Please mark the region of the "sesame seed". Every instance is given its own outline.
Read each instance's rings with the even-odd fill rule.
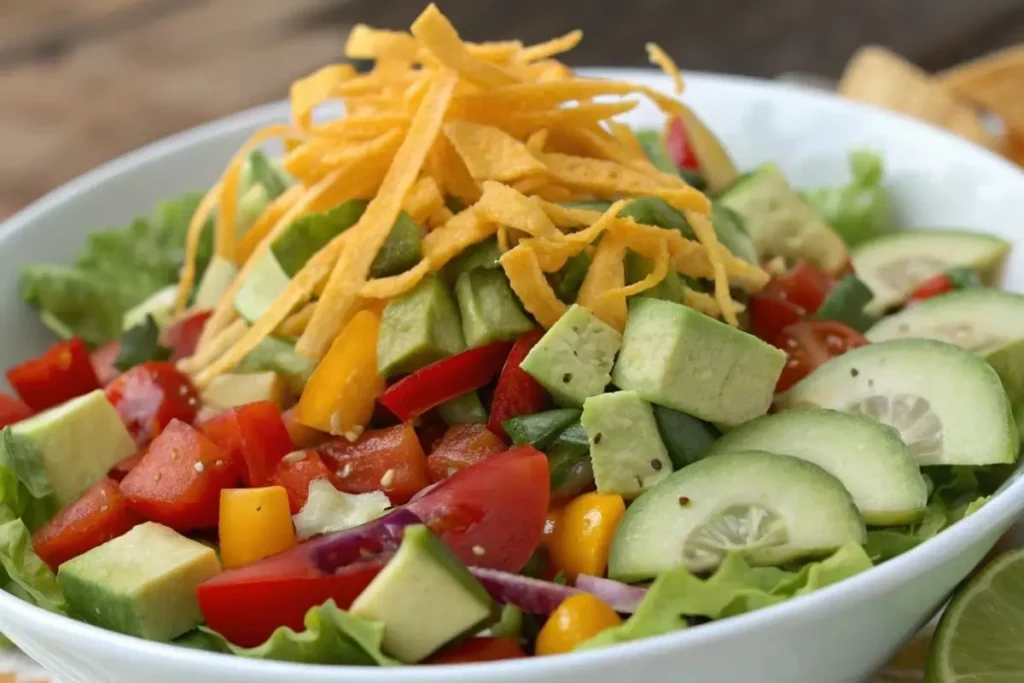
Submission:
[[[185,396],[189,394],[190,391],[188,386],[184,384],[182,384],[179,388],[179,393],[181,396]]]
[[[190,397],[188,401],[188,405],[192,407],[198,405],[198,400],[194,397]]]
[[[335,434],[341,431],[341,423],[342,421],[340,413],[332,413],[329,419],[329,424],[331,432]]]
[[[193,467],[196,471],[200,473],[204,471],[205,467],[203,462],[196,462],[193,466]]]
[[[306,451],[294,451],[284,456],[282,460],[290,464],[293,464],[302,461],[306,455]]]
[[[109,506],[105,504],[102,504],[100,508],[101,512],[107,512],[109,508]]]
[[[155,482],[159,482],[162,476],[161,472],[156,472],[154,475],[154,480]]]
[[[215,467],[219,468],[220,469],[224,468],[226,466],[226,462],[222,459],[217,459],[215,462]]]
[[[472,547],[472,551],[475,556],[480,557],[484,556],[486,551],[481,545],[475,545]]]
[[[257,505],[256,510],[256,512],[260,512],[262,511],[262,507],[261,505]]]
[[[396,475],[395,469],[388,469],[380,479],[380,485],[385,488],[391,486],[394,482]]]
[[[340,469],[337,473],[340,478],[346,478],[351,475],[352,470],[352,466],[350,463],[346,463],[341,470]]]

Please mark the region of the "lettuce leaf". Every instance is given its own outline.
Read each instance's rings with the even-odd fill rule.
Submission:
[[[355,527],[380,517],[392,506],[388,498],[381,490],[358,494],[345,493],[336,489],[327,479],[317,478],[309,483],[307,500],[299,512],[292,517],[298,538],[302,541],[313,536],[335,532]]]
[[[50,569],[35,553],[32,547],[30,531],[20,519],[14,519],[0,525],[0,565],[3,569],[0,578],[0,586],[24,600],[52,612],[66,614],[67,604],[58,584],[56,576]]]
[[[580,645],[578,649],[592,649],[654,636],[689,627],[688,617],[716,619],[737,615],[772,605],[840,581],[870,568],[873,564],[859,544],[849,543],[824,560],[808,563],[793,571],[772,567],[751,567],[739,552],[728,555],[715,573],[706,579],[696,576],[683,567],[663,574],[656,579],[634,615],[621,625],[607,630]]]
[[[317,664],[380,666],[399,665],[398,661],[384,655],[381,649],[384,628],[383,624],[361,618],[339,609],[332,599],[322,605],[310,609],[304,618],[305,630],[298,633],[287,627],[279,627],[264,644],[251,648],[241,648],[230,643],[217,633],[205,627],[194,630],[177,639],[175,643],[187,647],[257,659]]]
[[[189,222],[201,198],[197,193],[159,204],[151,217],[136,218],[127,228],[97,232],[91,235],[83,252],[72,266],[45,264],[27,266],[22,270],[19,287],[22,298],[40,311],[43,322],[61,336],[78,336],[90,344],[99,345],[119,336],[124,313],[159,290],[176,282],[184,257],[185,241]],[[204,270],[212,252],[212,231],[207,229],[198,260],[199,274]]]
[[[802,193],[804,200],[818,211],[827,224],[835,229],[849,246],[854,246],[878,236],[892,228],[892,209],[889,194],[882,184],[883,162],[878,154],[865,150],[854,150],[848,158],[852,179],[848,184],[837,188],[818,188]]]
[[[0,431],[0,522],[21,518],[30,530],[35,530],[56,513],[58,505],[44,468],[41,455],[33,442],[16,434],[8,427]]]

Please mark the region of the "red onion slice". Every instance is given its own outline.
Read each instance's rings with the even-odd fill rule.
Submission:
[[[630,585],[609,579],[580,574],[577,578],[575,584],[578,589],[592,594],[601,599],[617,612],[625,614],[631,614],[635,612],[637,607],[646,595],[647,591],[646,587]]]

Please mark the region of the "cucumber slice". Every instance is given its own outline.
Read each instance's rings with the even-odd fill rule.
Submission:
[[[779,399],[781,407],[816,406],[869,416],[896,429],[919,465],[982,465],[1015,462],[1018,451],[1016,432],[1008,398],[995,371],[979,357],[952,344],[926,339],[905,339],[872,344],[852,350],[823,364]]]
[[[841,481],[851,495],[864,520],[871,525],[899,525],[914,522],[923,515],[927,501],[927,486],[918,466],[896,431],[865,416],[815,408],[806,408],[760,417],[732,430],[716,442],[707,452],[707,457],[756,448],[775,453],[789,455],[818,465]]]
[[[728,453],[705,459],[676,472],[642,495],[628,508],[615,533],[609,556],[609,577],[622,581],[642,581],[674,568],[685,567],[696,573],[716,568],[730,551],[743,551],[750,563],[760,565],[777,565],[805,557],[826,555],[849,541],[863,543],[867,537],[864,525],[848,492],[839,481],[820,467],[796,458],[757,451]]]
[[[875,298],[867,308],[869,313],[878,314],[904,301],[917,285],[930,277],[955,267],[973,267],[984,275],[997,269],[1010,248],[1010,243],[996,236],[975,232],[941,229],[929,229],[889,234],[860,245],[852,251],[851,256],[856,273],[874,292]]]

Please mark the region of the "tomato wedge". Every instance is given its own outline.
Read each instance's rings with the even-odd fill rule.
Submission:
[[[423,663],[429,665],[437,665],[471,663],[478,663],[527,657],[516,639],[508,637],[478,637],[469,639],[444,649],[429,658]]]
[[[188,376],[177,370],[173,364],[164,362],[147,362],[130,369],[107,386],[105,390],[108,398],[115,407],[137,444],[144,445],[159,435],[174,418],[190,424],[195,419],[200,403],[199,395]]]
[[[91,362],[98,379],[101,385],[105,386],[115,379],[121,374],[114,364],[119,356],[121,349],[121,343],[117,340],[113,340],[94,350],[90,355]]]
[[[776,387],[777,392],[785,391],[806,376],[821,364],[852,349],[868,344],[868,340],[861,334],[839,322],[826,320],[810,320],[791,325],[785,329],[775,344],[787,353],[788,358]]]
[[[411,422],[392,427],[364,432],[356,441],[351,442],[346,439],[337,439],[320,445],[317,449],[326,464],[334,473],[333,483],[340,491],[356,494],[382,490],[396,506],[405,503],[415,494],[428,485],[425,455]]]
[[[407,508],[422,519],[450,548],[466,564],[514,572],[522,570],[542,539],[550,498],[547,456],[530,446],[524,446],[492,456],[477,464],[460,470],[418,499],[410,503]]]
[[[161,336],[161,344],[171,349],[170,362],[175,363],[184,358],[191,356],[195,351],[204,327],[212,312],[207,310],[200,310],[185,317],[166,328]]]
[[[0,391],[0,428],[6,427],[32,416],[33,412],[26,404]]]
[[[58,343],[41,355],[12,368],[6,373],[7,380],[23,401],[33,410],[39,412],[99,388],[100,383],[92,364],[88,349],[82,340],[76,338]]]
[[[278,408],[272,402],[262,401],[248,404],[224,411],[202,422],[198,428],[202,433],[228,453],[231,460],[235,462],[243,474],[243,480],[247,486],[260,487],[270,485],[273,474],[281,458],[293,450],[292,441]]]
[[[668,128],[665,142],[667,151],[674,162],[677,168],[699,171],[699,162],[691,144],[683,122],[678,116],[671,120]]]
[[[505,451],[508,447],[505,441],[496,435],[486,426],[478,424],[463,424],[450,427],[434,447],[427,459],[427,469],[431,482],[438,482],[450,476],[459,470],[483,461],[493,455]]]
[[[800,307],[808,314],[813,314],[818,310],[835,284],[835,280],[827,274],[804,261],[800,261],[785,274],[773,278],[761,294],[771,294],[788,301]]]
[[[282,486],[288,494],[290,510],[292,514],[298,513],[305,504],[308,498],[310,483],[316,479],[323,478],[333,480],[334,473],[330,471],[319,454],[314,450],[308,450],[304,452],[296,452],[280,460],[271,478],[270,484]]]

